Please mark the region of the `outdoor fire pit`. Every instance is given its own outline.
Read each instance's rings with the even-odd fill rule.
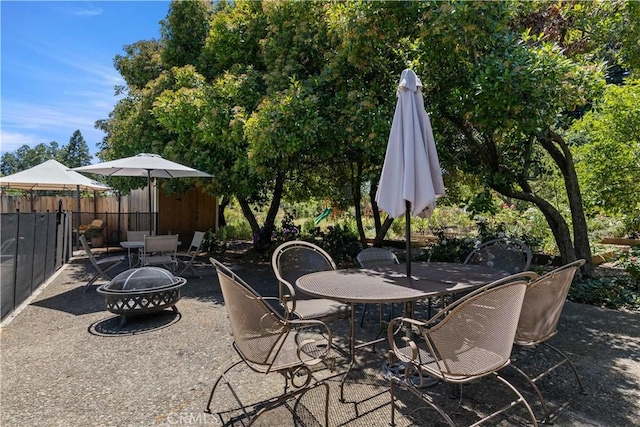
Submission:
[[[105,306],[107,310],[122,317],[120,327],[125,325],[128,317],[146,314],[161,311],[167,308],[171,308],[178,313],[176,305],[180,298],[180,288],[186,283],[186,279],[174,276],[170,271],[155,267],[144,267],[124,271],[112,279],[108,284],[100,286],[97,291],[105,296]]]

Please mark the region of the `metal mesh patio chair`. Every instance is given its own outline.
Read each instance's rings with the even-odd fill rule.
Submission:
[[[176,256],[179,236],[176,234],[173,235],[144,236],[144,246],[142,260],[141,264],[144,266],[162,266],[173,272],[177,264]]]
[[[470,252],[463,264],[470,264],[481,265],[502,270],[512,274],[527,271],[531,265],[532,257],[531,251],[524,243],[510,239],[495,239],[483,243],[479,246]]]
[[[356,258],[361,268],[371,268],[389,265],[399,264],[399,260],[395,254],[389,250],[382,248],[372,247],[368,247],[359,252]],[[365,314],[366,316],[367,304],[364,305],[360,325],[362,326],[364,322]],[[379,303],[380,327],[382,327],[382,305]],[[392,303],[389,318],[390,320],[394,315],[393,305]]]
[[[576,367],[564,352],[547,342],[551,338],[557,334],[557,327],[571,283],[577,270],[584,264],[586,260],[582,259],[567,264],[544,275],[531,282],[528,286],[525,295],[514,343],[519,346],[528,347],[536,347],[541,344],[561,357],[561,361],[533,378],[520,369],[515,362],[512,366],[522,375],[533,388],[541,403],[545,414],[544,422],[549,422],[552,414],[539,389],[535,383],[566,363],[570,366],[576,378],[580,392],[586,394],[584,386]]]
[[[96,271],[94,275],[87,283],[84,288],[84,292],[100,277],[106,280],[110,280],[114,277],[109,272],[121,263],[125,261],[125,256],[115,256],[96,258],[92,252],[84,235],[80,235],[79,239],[87,255]]]
[[[429,378],[453,385],[462,385],[489,375],[507,387],[517,396],[515,400],[478,421],[475,425],[485,422],[521,403],[525,406],[533,425],[537,425],[535,417],[528,403],[519,391],[505,379],[498,374],[499,370],[508,365],[528,279],[536,273],[525,273],[507,277],[486,285],[456,301],[427,321],[399,317],[392,320],[388,328],[388,337],[391,349],[388,354],[390,366],[397,362],[400,366],[396,371],[390,369],[387,374],[390,383],[392,415],[390,424],[395,425],[395,388],[398,386],[408,390],[438,412],[450,426],[456,426],[452,419],[442,406],[437,404],[427,390],[423,388]]]
[[[252,424],[261,414],[282,404],[293,397],[298,397],[312,388],[321,385],[325,387],[324,416],[324,426],[328,425],[329,387],[327,383],[318,379],[318,372],[323,362],[332,372],[335,366],[332,348],[332,331],[323,323],[316,320],[293,320],[284,318],[275,311],[266,298],[261,296],[238,276],[214,258],[209,259],[216,268],[233,336],[233,346],[240,358],[223,372],[213,386],[207,405],[206,411],[210,413],[214,395],[220,384],[225,384],[230,390],[239,407],[217,413],[223,425]],[[239,388],[243,386],[254,387],[262,382],[241,381],[237,384],[233,384],[229,371],[240,365],[245,365],[255,372],[262,375],[279,374],[285,379],[282,393],[276,397],[247,405],[242,402]],[[232,418],[225,420],[225,416]]]
[[[192,264],[195,259],[204,239],[205,232],[195,231],[193,237],[187,252],[183,253],[177,253],[176,257],[178,264],[178,270],[177,275],[180,276],[185,272],[189,270],[195,275],[201,279],[201,275],[193,268]]]
[[[296,291],[295,283],[298,278],[306,274],[320,271],[335,270],[336,266],[330,255],[318,246],[308,242],[300,241],[290,241],[282,244],[274,251],[272,258],[272,267],[279,284],[279,296],[280,302],[287,316],[293,315],[301,319],[317,319],[327,322],[348,318],[350,314],[350,306],[330,299],[316,298],[310,297]]]

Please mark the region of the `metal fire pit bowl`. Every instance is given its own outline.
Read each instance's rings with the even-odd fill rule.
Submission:
[[[161,311],[167,308],[172,308],[175,312],[179,312],[175,304],[181,299],[180,288],[187,282],[184,278],[174,276],[170,271],[155,267],[144,267],[124,271],[112,279],[108,284],[100,286],[97,291],[105,296],[105,306],[108,311],[122,316],[120,327],[124,326],[129,316],[136,316]]]

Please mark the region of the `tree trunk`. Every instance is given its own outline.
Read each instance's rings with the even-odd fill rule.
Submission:
[[[227,224],[225,216],[225,211],[226,207],[230,204],[231,199],[228,195],[224,195],[219,205],[218,206],[218,226],[221,227],[225,227]]]
[[[542,145],[550,154],[562,172],[564,179],[564,183],[568,198],[572,219],[573,232],[575,253],[578,258],[585,259],[586,263],[581,269],[582,273],[588,277],[593,277],[593,271],[592,256],[588,233],[588,229],[584,212],[580,187],[571,152],[561,136],[549,130],[549,138],[540,138]]]
[[[376,235],[378,235],[382,227],[379,208],[375,199],[377,191],[378,186],[372,183],[371,182],[369,194],[374,220]]]
[[[529,187],[525,180],[519,183],[525,191],[514,191],[509,188],[497,186],[492,188],[504,195],[513,198],[530,202],[536,205],[544,215],[555,239],[558,247],[563,264],[565,264],[576,260],[576,254],[572,243],[571,236],[568,225],[559,211],[550,203],[534,194]]]
[[[238,201],[242,211],[245,217],[249,223],[253,235],[255,236],[259,235],[260,227],[250,206],[246,198],[237,196]]]
[[[352,168],[352,173],[351,173],[353,201],[355,210],[355,215],[358,233],[362,247],[366,247],[367,245],[365,232],[362,220],[362,211],[361,207],[362,195],[360,188],[360,184],[362,179],[362,163],[358,161],[355,175]]]
[[[394,218],[387,216],[379,231],[378,231],[374,240],[373,245],[375,247],[382,247],[384,239],[386,235],[388,230],[393,222]]]

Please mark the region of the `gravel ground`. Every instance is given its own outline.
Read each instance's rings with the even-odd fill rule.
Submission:
[[[180,314],[169,311],[133,319],[118,331],[119,317],[104,310],[104,301],[94,287],[83,293],[83,285],[91,276],[91,267],[86,258],[79,256],[66,266],[18,313],[3,322],[0,334],[1,401],[0,422],[1,426],[118,426],[221,425],[216,417],[203,413],[211,387],[220,373],[237,358],[230,345],[232,341],[222,298],[214,270],[202,259],[198,267],[203,279],[189,277],[178,305]],[[587,388],[587,396],[579,394],[571,370],[562,368],[539,385],[557,415],[555,426],[640,426],[640,314],[609,310],[581,304],[567,303],[558,334],[551,342],[570,355],[580,371]],[[378,346],[375,351],[363,350],[359,355],[362,368],[352,373],[346,387],[347,404],[339,402],[339,379],[330,380],[330,426],[387,426],[390,421],[389,395],[386,383],[379,374],[385,346]],[[298,401],[264,415],[256,424],[265,426],[316,425],[314,418],[322,419],[322,388],[316,388]],[[504,396],[494,381],[486,380],[465,387],[461,406],[454,415],[456,422],[464,423],[473,420],[486,403],[500,401]],[[262,294],[275,294],[275,279],[268,264],[228,254],[223,257],[229,266]],[[409,393],[399,393],[398,425],[443,425],[433,411],[421,410]],[[241,372],[237,378],[254,399],[282,385],[260,375]],[[552,359],[547,353],[515,352],[523,368],[535,370]],[[526,414],[519,409],[496,425],[527,425]],[[220,409],[231,401],[228,391],[215,398],[214,407]],[[526,387],[506,368],[504,375],[526,392]],[[543,413],[531,393],[525,392],[537,416]],[[344,340],[347,325],[335,324],[335,335]],[[364,329],[359,335],[374,333],[372,329]]]

